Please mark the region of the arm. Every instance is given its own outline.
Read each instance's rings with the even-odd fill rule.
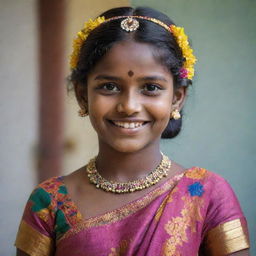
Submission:
[[[204,241],[202,245],[202,249],[203,255],[231,255],[238,256],[249,255],[249,238],[247,224],[246,220],[243,214],[239,203],[236,196],[233,191],[229,184],[222,178],[215,174],[212,179],[212,185],[211,190],[210,201],[207,212],[207,216],[204,228]]]
[[[51,212],[51,199],[49,195],[43,188],[38,188],[33,191],[27,203],[18,231],[16,238],[15,245],[17,249],[17,256],[38,255],[51,255],[54,248],[54,242],[52,236],[54,223]]]

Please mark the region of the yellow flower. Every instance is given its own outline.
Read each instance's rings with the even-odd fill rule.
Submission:
[[[187,35],[185,34],[184,29],[183,27],[178,27],[174,25],[171,25],[171,29],[172,33],[176,40],[178,44],[182,51],[182,54],[185,59],[185,61],[183,64],[183,68],[187,70],[187,78],[191,80],[193,80],[192,79],[194,75],[194,64],[195,64],[197,60],[193,53],[193,49],[191,48],[189,44]]]
[[[88,22],[85,22],[84,26],[84,30],[90,32],[96,28],[98,26],[105,21],[105,18],[103,17],[99,17],[94,20],[90,19],[89,20]]]
[[[87,38],[91,31],[93,30],[105,21],[105,18],[103,17],[99,17],[94,20],[90,19],[89,21],[84,24],[84,28],[80,31],[77,33],[77,37],[73,40],[73,51],[70,57],[70,65],[71,69],[75,69],[77,66],[77,65],[79,58],[79,54],[82,46],[84,42]]]

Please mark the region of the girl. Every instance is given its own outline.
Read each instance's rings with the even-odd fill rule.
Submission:
[[[202,168],[196,167],[185,169],[161,153],[159,146],[160,138],[174,138],[181,129],[182,111],[188,87],[192,82],[196,60],[183,28],[178,27],[164,14],[148,8],[135,8],[126,7],[108,10],[95,20],[90,20],[78,34],[74,42],[74,48],[71,58],[71,79],[80,108],[80,116],[89,115],[92,124],[98,135],[99,153],[84,167],[65,177],[54,177],[40,184],[33,192],[28,200],[16,239],[17,255],[55,256],[144,255],[248,255],[249,243],[246,222],[236,197],[227,182],[217,175]]]

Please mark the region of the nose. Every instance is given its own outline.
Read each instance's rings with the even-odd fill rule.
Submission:
[[[117,112],[120,113],[126,114],[127,116],[131,116],[140,112],[142,108],[142,103],[138,94],[137,96],[136,93],[129,92],[122,95],[121,94],[119,101],[117,105]]]

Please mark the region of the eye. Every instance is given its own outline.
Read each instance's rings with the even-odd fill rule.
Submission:
[[[155,91],[159,89],[159,87],[153,84],[147,84],[147,86],[146,84],[144,88],[149,91]]]
[[[113,83],[107,83],[103,84],[101,88],[105,90],[112,91],[119,91],[118,87]]]
[[[160,91],[161,89],[162,91],[162,87],[156,84],[145,84],[142,90],[143,92],[144,93],[148,95],[158,95]]]
[[[100,84],[96,89],[100,91],[103,94],[107,94],[107,95],[116,93],[120,91],[120,90],[116,84],[111,82],[107,82],[107,83]]]

